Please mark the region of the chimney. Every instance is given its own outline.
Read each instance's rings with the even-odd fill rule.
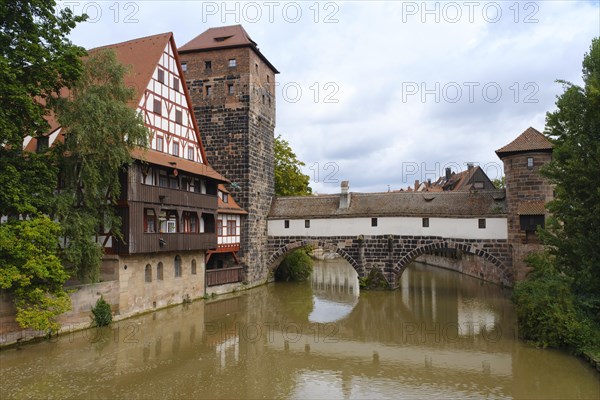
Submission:
[[[467,163],[467,167],[470,172],[473,168],[474,164],[472,163]]]
[[[445,175],[446,181],[450,180],[452,172],[451,174],[451,168],[447,167],[445,170]]]
[[[339,209],[345,209],[349,208],[350,204],[350,199],[351,201],[349,190],[349,181],[342,181],[341,184],[341,191],[339,205]]]
[[[417,190],[418,192],[419,184],[420,184],[419,180],[415,180],[414,187],[416,192]]]

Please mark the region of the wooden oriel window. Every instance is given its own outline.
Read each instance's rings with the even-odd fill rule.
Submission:
[[[161,233],[178,233],[178,223],[177,212],[174,210],[161,210],[159,214],[159,225]]]
[[[156,215],[154,209],[153,209],[148,208],[144,209],[144,232],[147,233],[155,233],[156,231]]]
[[[236,221],[234,220],[228,220],[227,223],[227,232],[228,236],[236,236],[237,231],[236,227],[237,227]]]
[[[199,231],[199,226],[197,213],[193,212],[183,212],[183,232],[186,233],[198,233]]]
[[[159,186],[162,187],[168,187],[168,181],[167,172],[164,170],[159,170]]]

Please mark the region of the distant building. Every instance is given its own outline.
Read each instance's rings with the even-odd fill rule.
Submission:
[[[415,181],[414,189],[410,188],[406,191],[425,192],[460,191],[487,190],[492,190],[497,189],[481,167],[468,163],[467,170],[460,172],[452,172],[451,168],[445,168],[445,175],[440,177],[434,182],[429,181],[425,182]]]

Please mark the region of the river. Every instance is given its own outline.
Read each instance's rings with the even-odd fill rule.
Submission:
[[[0,399],[35,398],[144,399],[167,398],[195,399],[206,398],[415,398],[600,399],[600,379],[598,373],[582,360],[559,351],[532,348],[517,340],[516,320],[507,290],[458,273],[415,263],[403,274],[400,290],[389,292],[360,292],[356,274],[344,261],[318,262],[310,283],[274,283],[207,302],[200,301],[159,311],[116,323],[107,328],[73,332],[55,339],[0,351]]]

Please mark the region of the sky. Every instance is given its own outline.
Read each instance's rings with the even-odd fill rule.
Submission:
[[[465,169],[468,162],[480,165],[492,179],[502,176],[502,164],[493,151],[510,142],[530,126],[543,132],[546,112],[554,110],[556,98],[564,90],[557,78],[582,85],[581,63],[594,37],[600,36],[600,6],[599,1],[308,1],[59,1],[59,7],[70,7],[75,14],[88,13],[89,20],[77,26],[69,37],[74,43],[89,48],[171,31],[179,47],[209,28],[241,23],[261,51],[281,73],[276,78],[277,117],[275,134],[288,141],[300,160],[304,162],[303,172],[310,176],[310,185],[316,193],[338,193],[341,180],[348,180],[352,192],[381,192],[413,186],[415,180],[436,180],[448,166],[457,173]]]

